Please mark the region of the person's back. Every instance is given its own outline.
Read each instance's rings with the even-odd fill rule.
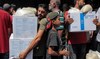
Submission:
[[[12,27],[12,23],[10,21],[10,15],[6,12],[0,9],[0,56],[1,57],[4,57],[2,56],[1,55],[2,54],[9,52],[9,34],[8,36],[9,33],[8,28],[11,28]],[[2,59],[3,59],[4,58],[2,58]]]

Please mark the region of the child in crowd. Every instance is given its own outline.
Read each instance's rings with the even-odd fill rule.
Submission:
[[[62,59],[62,56],[68,56],[69,55],[69,51],[65,50],[67,49],[62,49],[61,46],[62,46],[62,42],[59,38],[58,35],[56,27],[57,29],[58,25],[59,27],[61,23],[60,22],[60,18],[58,13],[56,12],[51,12],[47,15],[47,19],[48,18],[51,20],[52,24],[52,26],[49,32],[48,38],[47,41],[47,52],[46,59]]]

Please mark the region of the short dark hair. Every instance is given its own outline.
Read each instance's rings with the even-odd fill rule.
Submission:
[[[44,4],[40,4],[39,3],[38,8],[41,7],[44,9],[45,9],[46,13],[48,10],[48,9],[46,5]]]
[[[62,0],[54,0],[58,7],[59,5],[60,7],[61,1]]]
[[[13,8],[16,12],[17,9],[15,4],[11,4],[11,8]]]
[[[63,4],[62,9],[63,7],[63,12],[65,9],[65,11],[70,9],[68,5],[69,4],[64,3],[66,4]]]

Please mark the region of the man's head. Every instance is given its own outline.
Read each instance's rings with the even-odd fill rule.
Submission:
[[[60,17],[58,13],[56,12],[50,12],[49,14],[48,12],[47,18],[49,18],[52,22],[53,25],[58,26],[61,24],[60,19]]]
[[[11,11],[12,16],[14,13],[15,15],[15,13],[17,9],[15,4],[11,4],[12,13]]]
[[[59,7],[61,2],[59,1],[61,0],[50,0],[49,6],[49,10],[51,10],[57,7]]]
[[[11,13],[12,12],[12,8],[10,4],[6,3],[3,5],[3,10],[8,11],[6,12]]]
[[[37,11],[37,15],[38,19],[42,19],[42,18],[46,17],[47,12],[47,8],[45,4],[39,4]]]
[[[85,0],[75,0],[75,5],[77,5],[80,10],[85,4]]]
[[[65,11],[69,10],[69,6],[67,4],[63,4],[62,9],[63,7],[63,11]]]

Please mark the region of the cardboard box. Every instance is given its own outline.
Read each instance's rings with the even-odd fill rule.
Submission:
[[[21,16],[14,16],[13,19],[13,33],[10,38],[9,44],[10,50],[9,48],[10,57],[9,55],[10,59],[15,59],[13,58],[19,59],[19,56],[20,52],[21,52],[26,49],[29,45],[29,43],[33,40],[37,33],[37,23],[38,25],[37,20],[38,22],[37,17],[22,16]],[[33,50],[27,55],[26,59],[33,59]]]
[[[10,48],[10,50],[9,48],[10,52],[9,50],[10,54],[9,58],[13,58],[11,59],[15,58],[19,58],[19,56],[20,52],[21,52],[26,49],[29,45],[29,44],[33,38],[27,39],[21,39],[23,38],[18,39],[14,39],[12,35],[10,38],[9,44]],[[27,55],[26,59],[33,59],[33,50]]]
[[[14,38],[33,38],[37,32],[37,20],[38,22],[37,17],[33,17],[21,16],[14,16],[13,19],[13,32]]]
[[[87,31],[91,31],[96,30],[96,25],[93,23],[93,19],[95,18],[95,12],[90,12],[86,14],[80,13],[82,12],[79,12],[75,13],[70,13],[70,17],[73,18],[74,22],[70,25],[70,30],[68,31],[73,32],[78,32]]]

